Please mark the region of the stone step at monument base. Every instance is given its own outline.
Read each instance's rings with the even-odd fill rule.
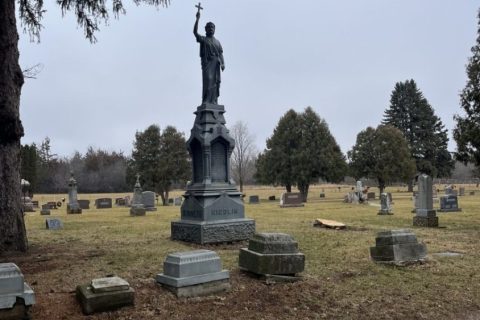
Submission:
[[[75,205],[73,206],[69,204],[68,203],[66,208],[67,214],[80,214],[82,213],[82,209],[78,206],[80,205]]]
[[[379,215],[393,215],[393,212],[391,211],[381,210],[376,214]]]
[[[413,219],[413,226],[426,227],[438,227],[438,217],[427,217],[415,216]]]
[[[202,296],[209,295],[230,291],[231,287],[230,280],[228,279],[223,279],[219,280],[188,286],[182,287],[176,287],[162,284],[162,286],[173,293],[178,297],[181,298]]]
[[[130,209],[130,216],[145,216],[146,214],[146,209],[143,207],[138,207],[132,206]]]
[[[231,242],[246,240],[250,238],[255,233],[255,220],[246,218],[244,219],[237,219],[218,221],[212,221],[206,222],[202,221],[180,220],[171,223],[171,239],[180,241],[191,242],[199,244]]]

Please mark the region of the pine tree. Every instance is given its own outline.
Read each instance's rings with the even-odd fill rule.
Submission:
[[[396,127],[402,132],[406,139],[412,156],[416,162],[416,168],[417,172],[425,173],[435,177],[440,177],[449,176],[454,167],[454,162],[447,150],[448,142],[447,131],[441,120],[435,115],[433,109],[417,86],[413,79],[402,82],[397,82],[391,95],[390,106],[385,112],[382,123]]]
[[[456,158],[464,163],[473,162],[477,168],[480,168],[480,9],[478,15],[478,23],[476,44],[471,49],[472,55],[469,60],[466,70],[468,79],[465,87],[460,94],[460,105],[464,112],[464,116],[455,115],[456,126],[453,133],[454,138],[457,143],[457,147]]]

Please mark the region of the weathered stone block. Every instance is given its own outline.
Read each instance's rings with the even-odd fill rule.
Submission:
[[[423,217],[419,216],[415,216],[413,219],[413,226],[424,227],[438,227],[438,217],[436,216]]]
[[[298,244],[290,235],[279,233],[257,233],[249,240],[249,247],[240,249],[239,260],[239,266],[243,269],[254,273],[263,275],[270,274],[289,275],[299,273],[304,270],[305,258],[304,254],[298,252]]]
[[[24,306],[32,306],[35,302],[35,297],[32,289],[24,281],[24,277],[17,265],[13,263],[0,263],[0,310],[4,310],[3,315],[6,317],[17,313],[19,308],[25,311],[25,309],[19,306],[16,310],[14,306],[22,300]],[[0,320],[1,318],[1,312],[0,314]]]
[[[94,313],[114,310],[126,306],[134,306],[134,291],[125,280],[117,277],[113,277],[109,278],[94,279],[90,284],[80,285],[76,287],[76,295],[77,299],[81,305],[83,313],[87,315]]]
[[[423,261],[426,257],[426,246],[422,243],[418,243],[416,236],[409,230],[401,229],[399,230],[392,230],[378,233],[376,239],[376,246],[370,248],[370,253],[371,257],[375,262],[384,263],[390,263],[398,265],[401,265],[409,263]]]
[[[130,209],[130,216],[145,216],[146,214],[146,210],[144,206],[142,205],[132,205],[132,207]]]

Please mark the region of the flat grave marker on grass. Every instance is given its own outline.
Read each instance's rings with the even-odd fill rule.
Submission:
[[[346,229],[346,225],[343,223],[337,221],[325,219],[316,219],[313,225],[316,227],[321,227],[334,229],[338,230],[342,229]]]

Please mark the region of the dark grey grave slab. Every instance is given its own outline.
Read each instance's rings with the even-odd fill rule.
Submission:
[[[249,196],[249,204],[258,204],[260,203],[259,196],[257,195],[251,195],[253,196]]]
[[[174,199],[173,198],[169,198],[168,200],[168,204],[171,205],[175,204],[174,203]]]
[[[284,208],[291,207],[303,207],[304,205],[302,197],[303,196],[299,193],[291,193],[285,192],[287,193],[282,193],[282,195],[280,201],[280,207]]]
[[[90,200],[79,199],[78,202],[81,209],[90,209]]]
[[[49,218],[45,220],[46,224],[46,229],[51,230],[58,230],[63,228],[63,224],[61,220],[56,218]]]
[[[325,194],[323,191],[321,194],[320,192],[320,197],[321,199],[325,198]]]
[[[399,265],[403,265],[412,263],[425,261],[427,252],[425,244],[421,243],[418,243],[417,239],[414,233],[409,230],[403,229],[393,230],[379,232],[376,237],[376,246],[370,248],[370,253],[371,257],[375,262]]]
[[[470,196],[474,196],[475,195],[475,191],[470,191],[469,194]]]
[[[367,200],[374,200],[376,199],[376,195],[375,192],[368,192],[367,195]]]
[[[10,319],[6,316],[14,316],[19,314],[23,316],[27,316],[29,307],[35,304],[35,296],[31,287],[24,281],[24,277],[17,265],[13,263],[0,263],[0,318]],[[18,299],[23,300],[23,305],[16,305]],[[10,318],[13,319],[25,319],[23,318]]]
[[[461,196],[465,196],[465,187],[459,187],[459,194],[457,195]]]
[[[31,201],[34,208],[39,208],[39,201],[33,200]]]
[[[453,195],[448,195],[444,196],[440,196],[440,208],[439,212],[458,212],[462,211],[462,209],[458,207],[458,200],[457,196]]]
[[[121,197],[122,198],[115,198],[115,204],[118,206],[126,206],[126,202],[125,198]]]
[[[110,277],[108,278],[94,279],[90,284],[80,285],[76,287],[76,297],[80,304],[84,314],[89,315],[94,313],[115,310],[122,307],[134,305],[134,289],[129,286],[128,282],[118,277]]]
[[[53,201],[49,202],[46,203],[49,205],[50,209],[57,209],[57,203]]]
[[[241,269],[261,275],[293,275],[304,271],[305,259],[304,254],[298,252],[298,244],[290,235],[281,233],[257,233],[250,239],[248,248],[244,248],[240,249],[239,258],[239,266]]]
[[[40,213],[42,215],[49,215],[51,214],[50,207],[48,204],[43,204]]]
[[[142,194],[142,202],[147,210],[150,208],[154,208],[155,206],[155,192],[151,191],[143,191]]]
[[[98,198],[100,199],[96,199],[95,202],[96,209],[105,209],[112,208],[112,199],[110,198]]]
[[[163,273],[156,276],[156,281],[179,297],[189,297],[212,294],[228,290],[230,289],[229,274],[228,270],[222,270],[221,261],[217,253],[209,250],[193,250],[195,251],[179,252],[173,253],[168,255],[164,263]]]
[[[276,199],[277,198],[273,195],[274,196],[269,196],[268,199],[270,201],[275,201]]]

